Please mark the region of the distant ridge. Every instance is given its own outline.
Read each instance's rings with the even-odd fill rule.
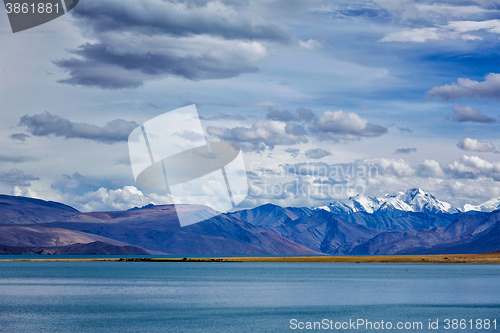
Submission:
[[[83,244],[79,243],[70,245],[53,247],[18,247],[2,245],[0,243],[0,254],[29,254],[72,255],[149,255],[150,253],[136,246],[119,246],[97,241],[95,242]]]
[[[322,207],[285,207],[269,204],[224,214],[196,224],[181,228],[177,219],[176,210],[197,216],[207,215],[211,208],[195,205],[148,205],[124,211],[81,213],[66,205],[34,199],[5,196],[0,196],[0,244],[11,247],[21,247],[40,248],[59,248],[75,245],[72,251],[86,251],[93,246],[84,247],[80,245],[101,242],[117,247],[132,246],[153,254],[192,255],[310,255],[437,254],[476,254],[500,250],[500,211],[493,200],[481,206],[481,210],[459,210],[418,188],[381,197],[356,196],[345,202],[337,201]]]
[[[155,205],[151,203],[151,204],[146,205],[141,207],[137,207],[137,206],[129,209],[126,211],[131,211],[145,209],[151,208],[156,206]]]

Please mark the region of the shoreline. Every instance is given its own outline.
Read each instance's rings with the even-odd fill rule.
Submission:
[[[286,256],[272,257],[261,256],[245,257],[234,257],[216,256],[204,258],[192,258],[188,257],[182,258],[89,258],[76,259],[78,258],[58,259],[43,258],[15,259],[0,259],[0,262],[10,261],[55,262],[282,262],[297,263],[301,262],[322,263],[442,263],[465,264],[500,264],[500,254],[496,253],[492,254],[460,254],[438,255],[385,255],[363,256],[296,256],[290,257]]]

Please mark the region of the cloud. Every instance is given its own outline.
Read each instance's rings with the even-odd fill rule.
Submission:
[[[225,39],[232,40],[244,39],[249,40],[259,39],[273,41],[287,42],[290,38],[287,32],[274,24],[258,24],[252,21],[250,17],[245,16],[245,7],[243,3],[220,1],[161,1],[139,0],[129,1],[109,0],[103,3],[99,2],[90,2],[79,4],[71,13],[73,17],[90,26],[93,32],[118,32],[129,31],[145,35],[158,35],[167,34],[175,36],[206,35],[218,36]]]
[[[468,34],[468,32],[478,32],[500,34],[500,22],[499,18],[494,20],[478,21],[450,21],[446,26],[439,25],[441,26],[419,28],[388,34],[379,41],[384,42],[410,42],[423,43],[429,40],[461,39],[464,40],[478,40],[483,38],[481,36]]]
[[[491,143],[485,142],[481,142],[475,139],[467,138],[465,138],[457,143],[457,147],[461,149],[466,151],[485,152],[491,152],[495,150],[495,146]]]
[[[300,149],[293,148],[289,148],[285,150],[285,152],[290,153],[293,158],[294,158],[298,157],[300,153]]]
[[[332,155],[331,153],[327,151],[320,148],[315,148],[317,149],[310,149],[305,152],[305,156],[308,158],[316,159],[320,159],[324,157]]]
[[[16,133],[9,135],[9,138],[13,139],[11,140],[16,140],[24,142],[26,141],[26,139],[30,137],[30,135],[23,133]]]
[[[101,179],[94,179],[84,176],[77,172],[76,172],[71,175],[67,175],[65,174],[60,178],[56,180],[51,184],[51,188],[66,194],[82,195],[86,193],[95,191],[104,186],[106,186],[105,182],[110,183],[109,181],[104,181]]]
[[[425,161],[418,166],[417,171],[418,176],[423,177],[440,178],[444,177],[444,173],[440,166],[440,165],[437,161],[433,160],[426,159]]]
[[[220,120],[230,120],[241,121],[246,120],[246,117],[242,115],[238,114],[231,114],[221,113],[219,112],[218,114],[207,118],[202,118],[205,120],[211,121]]]
[[[32,136],[46,136],[53,135],[69,139],[76,138],[85,139],[108,144],[112,144],[118,142],[126,142],[131,131],[139,125],[132,121],[128,121],[120,119],[113,120],[109,122],[103,127],[82,123],[72,122],[56,115],[52,115],[48,111],[41,114],[31,116],[27,115],[22,116],[20,120],[19,125],[27,127]]]
[[[432,4],[415,4],[415,7],[425,15],[429,15],[437,17],[445,17],[452,18],[450,17],[466,18],[472,15],[477,14],[484,14],[490,12],[489,10],[481,7],[472,5],[468,6],[455,6],[447,4],[439,3],[434,3]]]
[[[475,21],[453,21],[448,23],[447,28],[451,29],[459,33],[463,33],[483,30],[491,33],[500,34],[500,19],[493,19],[495,20]]]
[[[455,105],[453,108],[453,114],[447,115],[446,120],[460,123],[465,122],[471,122],[491,124],[496,123],[495,119],[482,114],[479,110],[475,109],[470,106]]]
[[[24,172],[18,169],[11,169],[13,170],[0,172],[0,183],[2,183],[13,186],[31,186],[30,180],[31,181],[39,180],[39,178],[30,174],[24,174]]]
[[[69,77],[58,82],[107,89],[138,88],[147,81],[160,79],[169,76],[174,76],[192,80],[221,79],[234,77],[244,73],[254,73],[259,70],[255,63],[267,56],[267,50],[263,43],[287,43],[292,39],[285,30],[275,24],[252,20],[244,4],[209,1],[194,2],[184,1],[131,0],[127,1],[110,0],[81,2],[71,13],[83,31],[92,41],[81,45],[70,52],[74,57],[53,61],[56,65],[69,73]]]
[[[500,162],[492,163],[482,159],[477,156],[470,156],[464,155],[458,160],[448,165],[446,172],[455,179],[465,178],[463,179],[474,179],[485,178],[492,179],[495,181],[500,181]]]
[[[411,0],[374,0],[374,2],[390,12],[393,20],[398,19],[405,22],[417,23],[430,22],[447,22],[451,19],[474,19],[479,20],[493,16],[497,16],[498,10],[498,5],[489,0],[463,1],[441,1],[438,3],[424,3]],[[476,2],[475,6],[470,2]]]
[[[411,165],[411,163],[402,159],[397,160],[393,159],[383,158],[378,158],[376,159],[366,160],[366,162],[371,164],[377,166],[379,175],[385,176],[389,175],[390,176],[403,177],[412,176],[415,172]]]
[[[0,162],[8,162],[16,164],[20,163],[40,161],[42,159],[38,157],[37,157],[21,155],[16,155],[0,154]]]
[[[410,30],[398,32],[396,33],[392,33],[383,37],[380,41],[383,42],[418,42],[422,43],[428,40],[437,40],[441,38],[438,32],[438,28],[419,28]]]
[[[307,135],[312,135],[317,137],[322,140],[329,140],[336,143],[340,140],[356,140],[365,137],[374,137],[379,136],[387,132],[387,128],[369,123],[366,118],[361,118],[355,113],[339,111],[335,112],[326,111],[318,118],[307,109],[298,109],[297,112],[301,117],[310,120],[308,125],[297,123],[298,119],[293,113],[287,110],[277,110],[269,108],[267,115],[268,120],[258,121],[253,124],[251,128],[243,127],[228,128],[216,127],[207,127],[207,133],[223,140],[237,143],[244,149],[248,151],[262,151],[268,148],[273,149],[277,145],[291,145],[309,142]]]
[[[150,204],[160,205],[161,204],[173,204],[172,198],[168,195],[159,195],[154,193],[147,195],[145,194],[134,186],[124,186],[123,188],[114,190],[107,189],[102,187],[95,191],[86,193],[81,196],[66,196],[66,201],[69,201],[73,206],[81,211],[103,211],[126,210],[135,207],[141,207]]]
[[[72,58],[53,62],[70,73],[70,78],[58,82],[74,85],[95,86],[106,89],[137,88],[147,81],[169,76],[177,76],[192,80],[219,79],[234,77],[244,73],[254,73],[259,70],[253,63],[267,56],[266,48],[260,42],[244,41],[229,41],[207,35],[175,38],[170,36],[158,36],[134,38],[127,34],[118,34],[110,41],[111,45],[105,43],[93,44],[87,43],[72,51],[79,58]]]
[[[11,194],[13,196],[21,196],[25,197],[42,199],[44,198],[39,198],[37,193],[32,190],[31,188],[26,188],[22,189],[18,186],[16,185],[12,187]]]
[[[293,121],[297,120],[297,117],[291,112],[285,109],[281,111],[276,109],[270,108],[268,108],[268,110],[266,118],[272,120],[288,122],[289,121]]]
[[[301,107],[299,108],[293,113],[287,109],[279,110],[268,107],[266,118],[272,120],[287,122],[294,122],[302,120],[302,121],[309,122],[316,117],[312,110]]]
[[[344,112],[341,110],[335,112],[325,111],[316,121],[311,131],[322,139],[331,140],[337,142],[340,140],[356,140],[365,137],[377,137],[387,132],[387,128],[369,123],[366,118],[361,118],[358,114],[350,112]]]
[[[418,150],[415,148],[398,148],[400,149],[396,149],[395,153],[394,153],[395,155],[408,154],[414,153]]]
[[[370,2],[363,1],[363,2],[352,1],[344,3],[339,2],[327,2],[313,9],[312,12],[322,14],[330,14],[336,19],[347,19],[351,18],[358,19],[363,19],[371,21],[377,20],[384,21],[390,20],[390,14],[389,12]]]
[[[302,134],[296,135],[297,129],[296,127],[290,128],[286,123],[277,121],[258,121],[253,124],[251,128],[243,127],[228,128],[216,127],[207,127],[207,133],[226,141],[237,143],[245,150],[250,151],[262,151],[268,148],[273,149],[277,145],[292,145],[300,143],[307,143],[308,141],[307,137]]]
[[[288,134],[292,134],[298,136],[304,135],[308,133],[307,132],[306,130],[303,126],[296,124],[292,124],[288,123],[285,127],[285,132]]]
[[[428,98],[440,98],[443,100],[454,100],[462,98],[469,98],[473,99],[477,98],[494,99],[500,102],[500,74],[495,73],[491,73],[486,76],[484,81],[480,82],[465,78],[459,78],[456,83],[433,88],[428,93]]]
[[[301,107],[297,109],[296,112],[299,118],[305,121],[310,121],[314,119],[315,115],[313,111],[312,110]]]
[[[411,128],[407,127],[398,127],[400,126],[396,127],[401,133],[410,133],[414,132]]]
[[[299,46],[305,49],[310,50],[318,49],[322,47],[322,45],[319,41],[312,39],[307,40],[306,42],[299,40]]]

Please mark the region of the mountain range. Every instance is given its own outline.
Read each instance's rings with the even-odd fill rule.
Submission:
[[[421,189],[413,189],[380,197],[357,196],[345,201],[337,201],[323,207],[284,207],[268,204],[249,209],[226,213],[202,222],[181,228],[176,215],[176,209],[188,214],[200,215],[213,214],[211,208],[194,205],[170,205],[137,207],[127,211],[82,213],[71,207],[59,203],[29,198],[0,195],[0,253],[105,254],[159,254],[182,255],[322,255],[423,254],[478,253],[500,250],[500,198],[491,200],[479,206],[465,205],[463,209],[458,209]]]

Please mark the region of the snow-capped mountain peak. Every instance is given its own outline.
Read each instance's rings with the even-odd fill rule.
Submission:
[[[319,207],[319,209],[324,209],[336,213],[350,214],[356,212],[363,212],[370,213],[385,212],[393,210],[401,211],[414,212],[441,213],[456,213],[459,211],[448,203],[439,200],[424,190],[416,187],[405,192],[400,192],[392,194],[387,194],[381,198],[362,195],[349,198],[346,202],[337,201],[327,206]]]
[[[478,205],[465,204],[463,208],[464,213],[465,212],[472,211],[491,212],[500,209],[500,198],[494,198],[488,201],[487,201],[482,204]]]

